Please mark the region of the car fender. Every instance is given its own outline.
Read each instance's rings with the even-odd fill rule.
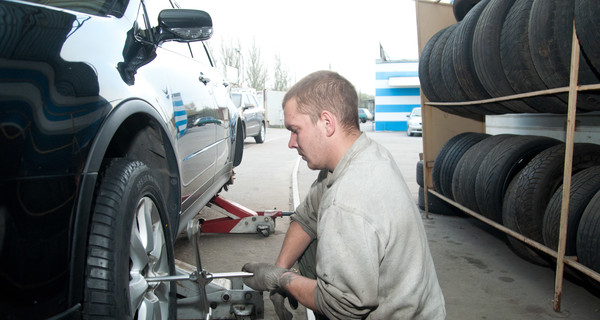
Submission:
[[[168,168],[169,179],[167,188],[171,191],[167,200],[167,204],[173,240],[176,235],[180,209],[181,190],[178,165],[174,149],[174,138],[160,113],[148,103],[142,100],[129,100],[121,103],[112,110],[105,119],[93,141],[84,166],[81,178],[76,212],[72,227],[73,237],[71,248],[71,269],[70,290],[71,294],[69,305],[73,305],[83,300],[82,290],[84,278],[84,263],[86,252],[87,232],[74,232],[74,230],[89,230],[89,220],[94,197],[94,191],[103,160],[113,138],[121,126],[132,116],[141,115],[153,119],[153,123],[159,124]]]

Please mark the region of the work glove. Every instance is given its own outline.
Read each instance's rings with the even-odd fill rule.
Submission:
[[[243,266],[242,271],[249,272],[255,274],[251,277],[248,277],[243,280],[246,285],[257,291],[267,291],[271,292],[279,288],[279,279],[283,273],[290,270],[284,268],[278,267],[274,265],[265,263],[247,263]]]
[[[275,312],[279,320],[292,320],[293,316],[291,312],[286,309],[285,302],[285,298],[287,297],[290,305],[292,309],[296,309],[298,307],[298,303],[293,297],[284,295],[286,294],[281,291],[278,290],[270,292],[270,299],[273,304]]]

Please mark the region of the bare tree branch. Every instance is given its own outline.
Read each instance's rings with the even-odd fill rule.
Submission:
[[[247,84],[248,86],[257,90],[264,90],[267,78],[267,69],[264,63],[261,58],[261,53],[260,48],[257,47],[255,39],[249,51],[249,57],[246,68]]]

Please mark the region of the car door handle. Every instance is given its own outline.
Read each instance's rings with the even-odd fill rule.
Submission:
[[[210,80],[207,76],[206,78],[202,72],[201,71],[199,78],[200,81],[205,85],[207,85],[210,81]]]

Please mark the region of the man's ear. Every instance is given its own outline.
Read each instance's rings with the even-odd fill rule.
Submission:
[[[320,120],[321,120],[325,130],[326,134],[329,138],[331,136],[335,133],[336,127],[336,123],[337,125],[336,119],[334,115],[328,111],[322,111],[320,116]]]

